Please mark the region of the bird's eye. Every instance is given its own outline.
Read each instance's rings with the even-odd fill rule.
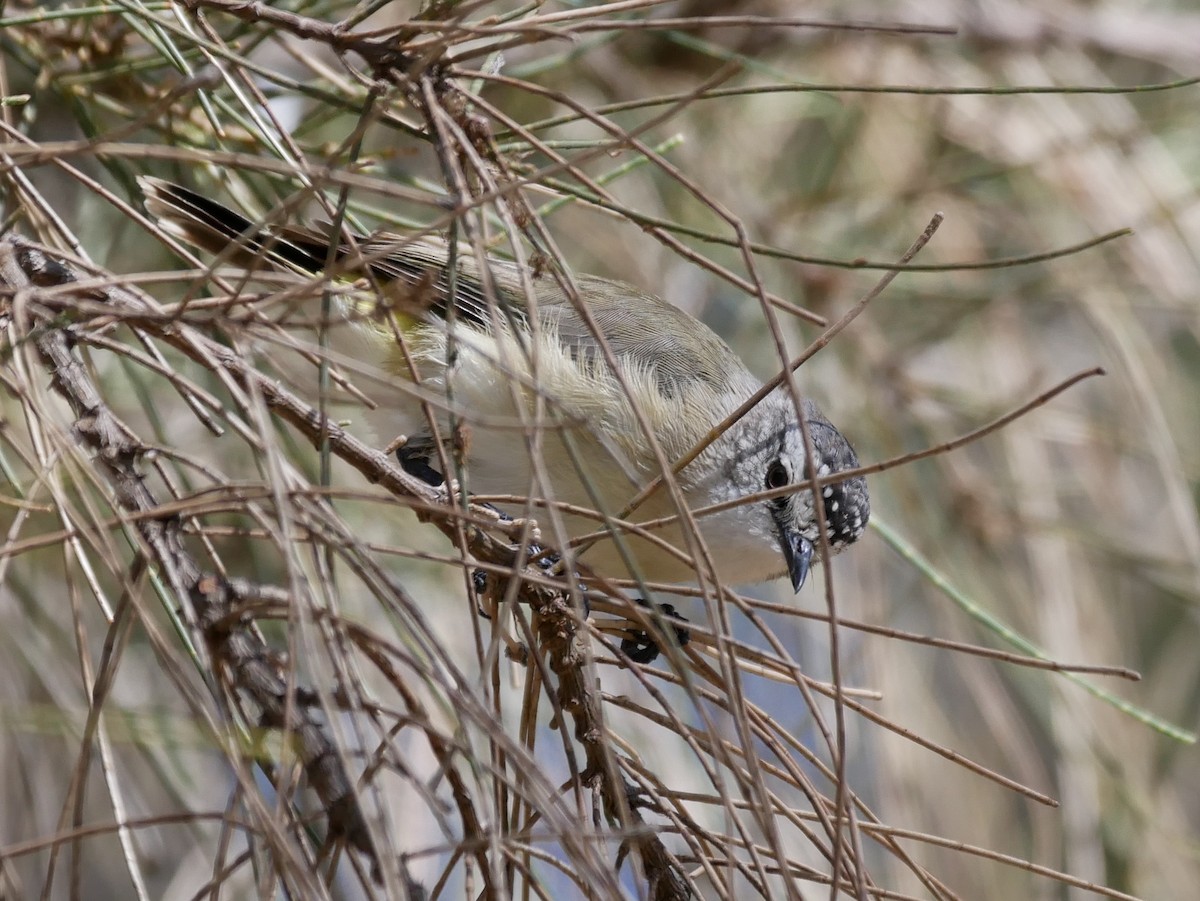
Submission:
[[[791,480],[786,466],[781,461],[777,460],[770,464],[767,471],[765,481],[765,485],[767,489],[778,489],[787,486]]]

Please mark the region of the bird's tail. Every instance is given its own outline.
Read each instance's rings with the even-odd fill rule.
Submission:
[[[439,240],[381,233],[368,237],[356,236],[347,242],[331,240],[329,231],[286,225],[262,225],[199,193],[156,177],[140,176],[138,182],[144,192],[146,209],[173,237],[250,271],[266,263],[310,277],[324,272],[342,281],[368,280],[375,290],[350,297],[349,308],[366,319],[376,318],[380,299],[405,328],[420,320],[447,320],[452,308],[455,320],[489,332],[492,324],[491,305],[497,304],[503,319],[513,327],[525,316],[520,304],[513,304],[512,284],[520,283],[512,264],[490,262],[486,276],[470,253],[456,255],[456,273],[451,290],[447,245]]]
[[[194,191],[156,177],[140,176],[138,181],[144,193],[146,209],[170,234],[193,246],[248,268],[268,262],[283,268],[311,275],[323,271],[330,257],[329,238],[314,231],[289,227],[274,228],[258,224],[235,211]],[[337,258],[344,255],[338,250]]]

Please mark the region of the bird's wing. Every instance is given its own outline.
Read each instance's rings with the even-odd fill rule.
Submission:
[[[718,336],[696,319],[664,301],[622,283],[585,275],[576,280],[587,314],[582,314],[551,274],[544,273],[530,280],[537,299],[539,323],[556,330],[560,341],[577,360],[598,363],[605,358],[596,334],[601,333],[620,365],[651,376],[663,396],[675,397],[696,389],[722,395],[750,376],[741,361]],[[455,318],[485,332],[497,321],[506,322],[516,333],[529,311],[521,270],[512,262],[490,258],[485,272],[467,247],[456,254],[452,310],[449,301],[451,288],[447,244],[434,239],[379,233],[348,243],[339,243],[333,259],[347,277],[371,276],[383,287],[406,286],[423,312],[441,319]],[[179,237],[210,252],[250,267],[265,260],[283,268],[314,275],[329,264],[330,231],[284,225],[265,227],[203,195],[159,178],[140,178],[149,211]]]
[[[575,356],[603,360],[603,353],[595,333],[601,333],[617,359],[626,367],[651,374],[660,393],[667,397],[676,397],[695,387],[705,388],[714,393],[726,393],[738,377],[748,374],[743,363],[721,339],[701,322],[669,303],[625,284],[585,275],[578,279],[579,294],[585,298],[584,313],[556,290],[545,305],[541,318],[554,324],[560,340]]]
[[[727,392],[738,378],[750,378],[743,363],[711,329],[673,305],[626,284],[593,276],[578,276],[576,282],[586,315],[569,297],[551,273],[543,273],[529,280],[536,297],[539,323],[556,331],[559,340],[577,360],[598,363],[605,358],[596,332],[602,335],[619,364],[651,375],[663,396],[674,397],[692,387],[703,387],[718,393]],[[528,317],[529,305],[519,266],[511,262],[490,257],[484,274],[474,254],[464,249],[457,255],[453,310],[459,321],[488,332],[494,325],[493,311],[510,324]],[[448,313],[448,252],[446,244],[429,240],[412,241],[401,236],[377,235],[360,245],[372,272],[381,282],[400,281],[418,290],[422,285],[431,292],[425,303],[426,310],[445,320]],[[490,309],[489,297],[498,299],[497,310]]]

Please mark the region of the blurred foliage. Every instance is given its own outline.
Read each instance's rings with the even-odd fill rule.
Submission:
[[[547,225],[572,268],[627,280],[707,319],[764,378],[779,369],[760,302],[647,233],[654,222],[715,264],[747,274],[728,213],[763,251],[754,260],[766,290],[832,321],[863,296],[941,210],[946,221],[914,263],[798,375],[869,463],[936,446],[985,424],[1081,370],[1102,365],[1107,377],[1088,380],[977,443],[871,476],[874,515],[966,598],[1062,663],[1131,667],[1142,681],[1084,678],[1186,732],[1200,722],[1200,344],[1200,85],[1177,82],[1195,75],[1200,16],[1185,3],[794,4],[785,2],[601,4],[490,2],[350,4],[327,1],[268,5],[324,24],[367,10],[353,28],[392,29],[436,58],[460,58],[450,77],[481,100],[476,111],[498,142],[520,142],[489,109],[548,141],[613,194],[607,210],[579,198],[546,212]],[[5,896],[84,897],[195,897],[211,879],[239,898],[272,893],[239,858],[254,842],[198,815],[283,803],[268,791],[252,802],[198,711],[224,716],[166,611],[139,600],[134,624],[112,632],[102,598],[121,599],[129,552],[98,479],[74,450],[61,405],[29,403],[48,379],[6,351],[0,460],[6,485],[0,512],[0,666],[5,716],[0,763],[10,793],[0,823]],[[404,187],[405,195],[355,195],[350,211],[372,227],[436,221],[449,197],[440,165],[404,92],[373,82],[362,64],[232,3],[9,4],[2,10],[5,224],[127,275],[181,266],[122,202],[141,209],[135,176],[151,172],[258,210],[272,204],[295,155]],[[897,836],[864,840],[860,865],[875,887],[915,897],[1084,897],[1057,876],[987,856],[1007,855],[1139,898],[1189,898],[1200,878],[1200,752],[1053,673],[888,634],[837,629],[842,685],[883,694],[854,699],[907,735],[845,712],[845,787]],[[504,625],[475,621],[448,543],[335,464],[336,512],[400,583],[473,697],[531,754],[507,759],[451,692],[424,685],[437,726],[459,741],[490,831],[484,842],[529,828],[508,851],[535,875],[507,876],[523,897],[573,897],[585,854],[558,835],[508,796],[496,770],[561,786],[572,776],[535,669],[479,653]],[[754,796],[642,708],[659,709],[650,685],[701,738],[738,740],[719,699],[700,700],[670,660],[654,678],[635,676],[599,651],[609,724],[627,755],[702,834],[783,846],[827,879],[830,865],[801,815],[776,817],[777,837],[734,825]],[[872,532],[833,566],[839,616],[878,627],[1010,651],[1006,639],[955,604],[929,573]],[[250,443],[212,436],[162,378],[114,353],[86,357],[110,404],[143,438],[184,455],[171,466],[181,495],[221,478],[269,483],[276,477]],[[419,877],[447,897],[470,897],[482,878],[452,850],[464,838],[433,757],[405,731],[376,804]],[[761,706],[800,770],[834,798],[833,762],[793,679],[747,668],[731,690]],[[298,566],[264,536],[274,519],[267,505],[206,517],[212,557],[235,576],[288,585]],[[795,613],[826,614],[822,576],[793,600],[783,584],[752,591],[760,615],[809,677],[830,679],[830,628]],[[593,189],[541,150],[523,146],[506,152],[532,206]],[[284,617],[267,636],[322,691],[346,675],[314,647],[325,641]],[[115,634],[125,648],[105,702],[110,745],[82,737],[96,665]],[[413,648],[408,615],[345,589],[336,611]],[[179,815],[125,843],[101,829],[56,858],[51,841],[73,827]],[[1051,808],[943,757],[914,735],[1059,801]],[[318,454],[281,426],[273,439],[311,484],[320,482]],[[572,113],[615,105],[606,121],[664,153],[660,164]],[[795,19],[923,24],[955,33],[906,33],[794,25]],[[696,869],[706,897],[752,897],[748,876]],[[800,777],[762,777],[784,809],[812,814]],[[783,337],[794,354],[822,333],[813,323],[785,316]],[[763,631],[733,610],[731,635],[768,654]],[[332,897],[365,896],[344,863],[324,888]],[[771,877],[770,898],[826,892],[815,884]],[[222,382],[170,352],[171,363],[223,399]],[[692,623],[720,632],[711,604],[678,601]],[[213,330],[269,371],[274,350]],[[1124,229],[1133,233],[1055,259],[1021,262]],[[185,278],[147,288],[167,302],[196,287]],[[619,873],[629,897],[648,897],[635,863]],[[694,848],[665,826],[663,841],[692,868]],[[355,766],[376,753],[373,737],[346,743]],[[354,671],[383,706],[397,703],[376,678]],[[502,38],[488,29],[533,22],[545,27]],[[589,849],[612,867],[618,838]],[[83,796],[64,794],[87,772]],[[759,17],[721,25],[712,15]]]

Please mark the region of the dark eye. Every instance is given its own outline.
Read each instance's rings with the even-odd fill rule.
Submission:
[[[767,489],[778,489],[787,486],[790,482],[790,477],[786,466],[780,461],[776,460],[770,464],[766,474],[765,485]]]

